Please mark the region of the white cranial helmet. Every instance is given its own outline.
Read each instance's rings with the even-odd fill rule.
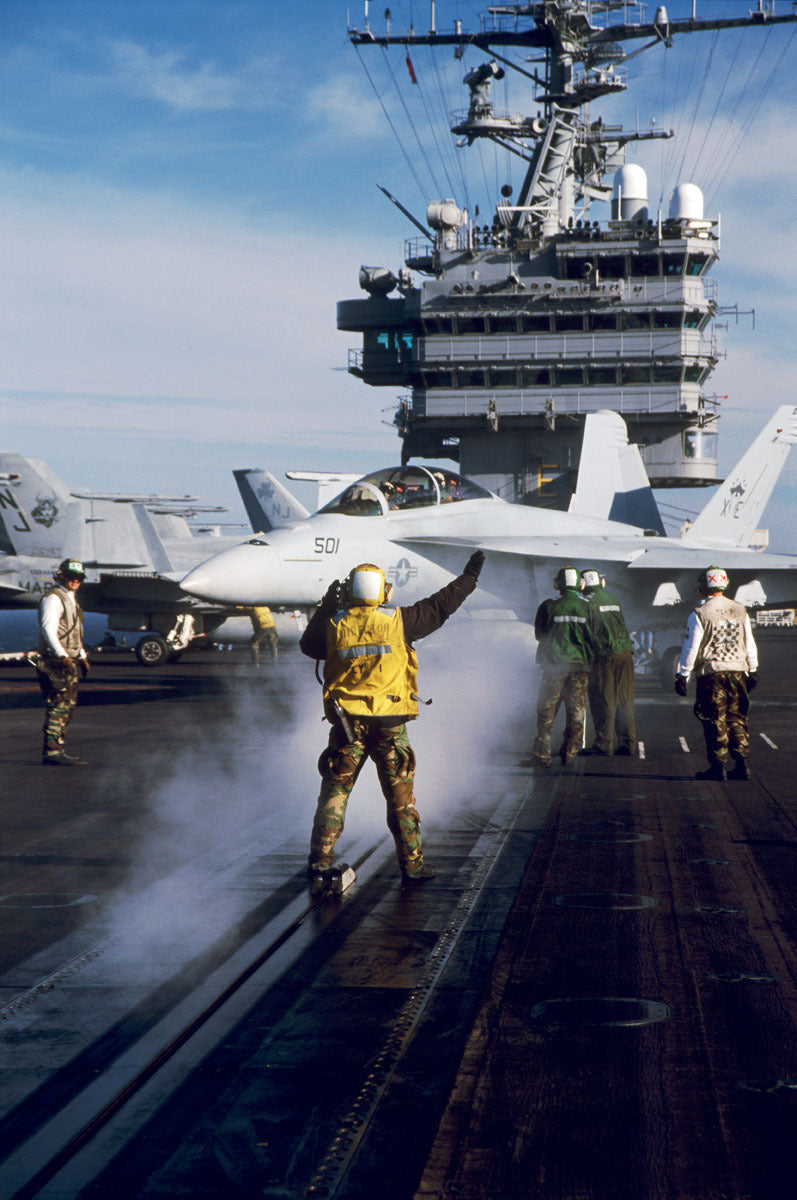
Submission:
[[[370,563],[364,563],[353,568],[348,577],[348,595],[349,603],[359,605],[377,606],[384,603],[386,595],[385,574],[378,566]]]

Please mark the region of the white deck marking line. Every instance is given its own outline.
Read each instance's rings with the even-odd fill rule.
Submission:
[[[678,739],[682,750],[686,753],[690,753],[690,750],[685,738],[681,735]]]
[[[645,760],[645,747],[644,742],[638,740],[638,750],[639,758]]]
[[[764,733],[760,733],[760,737],[773,749],[778,749],[778,746]]]

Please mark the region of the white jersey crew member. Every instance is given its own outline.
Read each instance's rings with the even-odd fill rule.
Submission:
[[[728,779],[750,780],[749,755],[749,693],[757,684],[758,653],[749,616],[744,606],[724,595],[729,583],[727,574],[721,567],[711,566],[698,576],[698,589],[706,598],[689,616],[675,683],[675,691],[684,697],[692,670],[697,675],[695,714],[701,722],[708,761],[708,770],[696,773],[698,778],[721,780]],[[735,763],[728,772],[730,759]]]

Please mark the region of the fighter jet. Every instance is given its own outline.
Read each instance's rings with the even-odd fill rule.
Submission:
[[[520,620],[531,620],[541,599],[551,594],[553,574],[564,563],[598,567],[607,577],[609,587],[621,597],[629,626],[656,632],[661,653],[680,646],[686,614],[694,603],[697,570],[717,560],[731,572],[737,595],[787,599],[797,595],[797,556],[768,555],[751,549],[753,537],[784,462],[797,437],[797,407],[780,407],[682,537],[666,537],[637,448],[629,445],[623,421],[616,413],[602,412],[587,417],[577,484],[568,513],[509,504],[465,478],[438,466],[409,465],[373,472],[356,481],[313,515],[222,552],[194,568],[180,584],[190,594],[216,603],[306,606],[318,601],[329,584],[363,560],[380,564],[394,586],[394,601],[406,605],[444,585],[461,569],[468,552],[478,545],[488,557],[470,607],[510,608]]]
[[[248,616],[191,599],[178,586],[185,572],[222,546],[238,545],[241,534],[195,536],[186,518],[226,510],[198,504],[195,496],[161,496],[152,494],[102,493],[69,489],[46,464],[11,452],[0,454],[0,550],[0,609],[34,607],[51,582],[54,566],[65,556],[80,558],[88,570],[81,594],[84,611],[107,614],[109,626],[116,631],[139,631],[135,652],[144,665],[155,665],[169,656],[173,661],[193,640],[233,642],[252,635]],[[304,626],[303,613],[274,613],[279,636],[295,639]],[[274,526],[262,512],[255,530],[266,533]]]

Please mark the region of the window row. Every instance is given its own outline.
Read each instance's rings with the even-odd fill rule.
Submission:
[[[625,254],[598,254],[587,256],[569,257],[565,259],[565,277],[569,280],[593,279],[652,278],[683,276],[699,276],[713,259],[706,253],[641,252]]]
[[[626,363],[609,366],[557,366],[541,367],[533,365],[421,370],[412,385],[421,388],[516,388],[577,386],[582,387],[617,387],[634,385],[700,383],[710,374],[711,366],[706,363],[672,364]]]
[[[674,308],[653,310],[647,309],[582,313],[578,312],[545,314],[513,313],[499,314],[455,314],[424,317],[421,322],[425,335],[470,335],[547,333],[676,329],[700,329],[708,323],[712,313]]]

